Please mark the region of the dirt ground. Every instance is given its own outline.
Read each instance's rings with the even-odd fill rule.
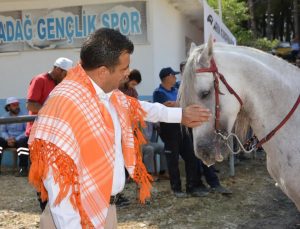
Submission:
[[[125,196],[131,200],[131,204],[125,207],[118,208],[118,228],[123,229],[133,229],[137,228],[152,229],[180,229],[184,228],[189,229],[235,229],[239,228],[244,229],[252,228],[259,229],[295,229],[300,228],[300,214],[294,205],[279,189],[275,187],[274,182],[267,173],[264,158],[242,161],[235,166],[236,172],[235,177],[229,177],[229,170],[227,161],[216,166],[220,171],[219,176],[222,184],[233,191],[233,195],[229,197],[218,194],[210,193],[207,197],[179,199],[175,198],[170,192],[168,180],[161,180],[154,183],[152,199],[149,204],[141,205],[136,201],[136,192],[135,184],[131,183],[125,186]],[[40,212],[35,192],[28,183],[26,178],[14,177],[10,172],[4,172],[0,177],[1,188],[0,189],[0,228],[6,229],[19,228],[38,228]]]

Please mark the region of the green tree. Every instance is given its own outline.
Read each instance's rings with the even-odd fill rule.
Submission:
[[[222,0],[222,19],[224,23],[231,31],[234,35],[235,35],[243,29],[242,24],[249,19],[249,15],[247,6],[245,2],[237,0]],[[207,0],[208,4],[214,9],[218,12],[218,0]]]
[[[222,0],[222,19],[225,25],[226,25],[236,38],[239,45],[251,46],[267,51],[271,50],[274,45],[278,43],[278,41],[272,41],[262,37],[257,38],[257,34],[260,34],[256,27],[257,25],[257,20],[255,20],[257,15],[257,4],[260,0]],[[267,3],[274,0],[263,0],[264,3],[259,10],[261,14],[265,18],[265,13],[267,9],[268,4]],[[218,13],[218,0],[207,0],[208,4]],[[264,30],[266,31],[266,26],[264,26]],[[261,27],[261,24],[258,25]],[[266,20],[266,18],[263,19]]]

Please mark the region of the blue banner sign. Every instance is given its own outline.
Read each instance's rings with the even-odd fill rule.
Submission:
[[[24,11],[0,12],[0,52],[4,52],[30,50],[35,49],[35,50],[61,48],[72,48],[79,47],[86,37],[97,29],[103,27],[112,28],[118,30],[123,34],[127,36],[135,43],[147,43],[146,10],[146,2],[123,2],[119,4],[111,4],[93,5],[69,7],[57,9],[28,10]]]

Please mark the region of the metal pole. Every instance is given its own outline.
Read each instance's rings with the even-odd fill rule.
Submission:
[[[6,124],[17,123],[30,122],[34,121],[37,116],[38,115],[25,115],[23,116],[14,116],[10,117],[0,118],[0,124]]]
[[[219,16],[222,22],[222,2],[221,1],[223,0],[218,0],[218,4]]]
[[[231,152],[230,151],[229,158],[229,169],[230,167],[229,176],[233,177],[234,175],[235,177],[235,164],[234,166],[235,162],[235,155]],[[234,144],[233,142],[233,138],[231,138],[230,143],[233,150],[233,144]]]
[[[234,154],[232,153],[230,153],[229,160],[229,164],[230,170],[229,174],[231,177],[235,176],[235,172],[234,159]]]

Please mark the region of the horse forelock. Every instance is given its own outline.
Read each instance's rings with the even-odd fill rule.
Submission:
[[[195,89],[196,77],[195,78],[196,72],[196,68],[203,67],[197,62],[199,59],[205,47],[206,46],[202,45],[194,49],[193,51],[189,56],[185,66],[179,90],[179,94],[178,99],[181,107],[185,107],[191,104],[195,103],[196,97],[197,97],[197,93]]]

